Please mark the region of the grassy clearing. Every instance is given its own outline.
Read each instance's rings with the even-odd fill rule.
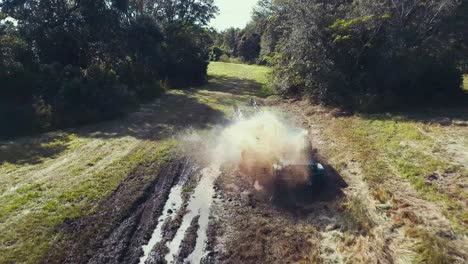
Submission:
[[[349,119],[342,119],[336,122],[335,134],[342,134],[351,144],[360,158],[367,161],[363,167],[365,171],[364,177],[375,191],[387,182],[387,177],[403,177],[418,191],[422,198],[428,201],[439,203],[445,208],[445,215],[453,221],[454,226],[461,231],[464,224],[467,212],[460,202],[467,195],[456,185],[456,193],[447,193],[434,184],[428,184],[427,176],[433,173],[443,174],[447,172],[465,174],[466,170],[459,164],[455,164],[444,158],[449,156],[440,144],[424,133],[424,129],[438,130],[437,127],[428,127],[428,125],[421,125],[397,115],[375,115],[357,117]],[[378,198],[382,196],[377,191],[373,194]]]
[[[327,140],[334,142],[329,148],[330,156],[341,157],[342,166],[337,166],[338,170],[346,169],[347,156],[359,163],[363,177],[376,201],[393,206],[393,210],[397,210],[397,201],[393,200],[393,193],[399,191],[399,180],[407,181],[414,188],[422,199],[434,203],[442,209],[442,213],[450,220],[453,229],[461,235],[466,232],[468,211],[463,205],[466,200],[467,194],[460,188],[456,182],[447,182],[449,188],[428,182],[428,176],[435,173],[439,175],[457,174],[464,178],[465,183],[468,174],[464,165],[451,158],[451,154],[448,150],[447,146],[435,140],[450,129],[460,133],[465,128],[444,128],[436,124],[420,122],[401,115],[387,114],[366,115],[342,118],[327,122],[325,133]],[[453,263],[452,259],[449,254],[451,250],[449,243],[435,234],[435,230],[424,230],[419,227],[413,227],[420,225],[421,221],[412,213],[403,211],[403,217],[409,226],[408,236],[421,242],[413,249],[417,254],[416,263]],[[369,224],[363,210],[354,200],[350,200],[346,208],[354,222],[361,224],[360,228]],[[442,176],[446,179],[451,179],[447,176]],[[465,134],[465,141],[468,134]]]
[[[163,164],[172,156],[172,151],[177,144],[172,138],[174,129],[182,124],[187,127],[199,123],[209,122],[209,118],[199,118],[218,114],[228,116],[232,114],[232,105],[248,102],[249,96],[261,94],[269,68],[244,65],[216,63],[209,66],[210,82],[199,90],[173,90],[159,103],[147,107],[140,113],[131,114],[129,118],[98,124],[90,128],[92,133],[84,132],[87,128],[74,131],[49,133],[34,137],[23,138],[0,143],[0,263],[35,263],[45,255],[53,242],[62,239],[58,229],[65,219],[74,219],[83,217],[93,213],[101,201],[107,197],[136,169],[144,176],[143,182],[149,182],[157,176],[140,167],[155,169]],[[143,188],[141,183],[131,188]]]
[[[408,228],[406,231],[406,235],[410,237],[416,238],[420,240],[420,242],[416,244],[415,250],[418,254],[416,261],[417,263],[438,264],[447,264],[456,263],[455,259],[449,255],[449,251],[451,251],[451,249],[444,240],[420,228]]]
[[[235,86],[241,85],[240,90],[244,92],[250,90],[254,90],[256,95],[260,97],[266,97],[274,93],[271,87],[268,86],[268,79],[271,72],[271,68],[263,66],[250,65],[242,64],[238,64],[218,62],[211,62],[208,69],[208,73],[209,77],[224,77],[228,79],[233,79],[230,85]],[[247,81],[247,85],[242,83],[243,80]],[[262,89],[258,89],[259,86]]]
[[[232,118],[234,114],[232,106],[236,105],[241,107],[247,105],[251,97],[258,97],[263,98],[272,94],[267,85],[267,79],[271,71],[268,67],[252,65],[217,62],[211,62],[208,69],[209,83],[195,90],[172,90],[168,92],[171,94],[193,99],[200,103],[208,106],[220,112],[227,118]]]

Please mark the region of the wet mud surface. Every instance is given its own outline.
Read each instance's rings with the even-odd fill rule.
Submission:
[[[320,261],[318,246],[321,238],[320,232],[326,228],[326,222],[319,218],[324,215],[333,214],[339,210],[344,189],[347,185],[336,171],[316,153],[315,158],[325,166],[326,174],[325,180],[319,185],[311,187],[281,188],[282,184],[280,181],[274,193],[258,190],[236,170],[212,167],[200,168],[192,161],[186,158],[175,159],[155,173],[154,181],[146,184],[139,182],[142,178],[138,170],[131,175],[121,185],[99,208],[98,213],[83,219],[66,221],[60,228],[69,239],[56,244],[57,254],[50,254],[48,261],[52,263],[139,263],[143,264],[164,263],[294,263],[303,261],[314,262]],[[147,169],[141,171],[148,174]]]
[[[348,186],[336,171],[318,155],[314,158],[321,162],[326,167],[326,176],[323,183],[315,186],[290,189],[284,188],[277,188],[275,193],[258,191],[241,177],[235,173],[225,173],[218,180],[216,184],[217,192],[222,201],[213,207],[213,228],[210,234],[214,246],[211,253],[204,263],[275,263],[320,262],[318,243],[321,239],[319,231],[325,228],[326,222],[318,217],[323,215],[332,214],[334,210],[341,210],[341,200],[344,195],[342,190]],[[323,221],[323,225],[317,224]]]
[[[160,171],[152,171],[157,175],[152,182],[145,185],[142,181],[143,177],[137,170],[124,181],[98,208],[97,213],[83,219],[66,221],[60,228],[68,239],[64,241],[60,241],[54,246],[58,250],[52,251],[47,261],[51,263],[138,263],[138,259],[143,252],[141,246],[148,241],[152,232],[155,228],[159,217],[166,202],[171,187],[178,181],[186,161],[185,159],[176,159],[163,167]]]

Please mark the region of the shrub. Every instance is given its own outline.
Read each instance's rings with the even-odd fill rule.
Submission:
[[[322,103],[365,111],[378,111],[403,106],[453,102],[461,92],[461,74],[458,68],[457,40],[460,36],[450,26],[453,15],[461,6],[457,1],[448,0],[423,4],[419,1],[413,1],[404,5],[405,10],[394,9],[391,3],[376,3],[372,1],[354,1],[360,4],[352,4],[348,1],[340,1],[326,4],[321,1],[313,1],[307,5],[298,0],[284,2],[288,13],[283,15],[287,28],[278,48],[282,55],[275,63],[275,86],[282,93],[303,93]],[[401,12],[410,12],[408,16],[402,16]],[[434,17],[428,23],[426,17]]]
[[[260,53],[260,35],[256,33],[252,33],[248,32],[249,33],[246,33],[241,37],[237,47],[239,57],[244,61],[249,62],[255,62],[255,61],[258,57]]]
[[[221,56],[223,55],[223,51],[218,47],[215,46],[214,48],[213,46],[210,52],[209,57],[210,61],[219,61]]]
[[[192,86],[197,86],[205,84],[208,66],[208,56],[209,52],[207,48],[206,48],[209,41],[209,36],[207,31],[197,26],[192,26],[188,27],[182,24],[175,24],[165,28],[166,41],[173,45],[165,45],[163,51],[166,56],[165,60],[164,81],[166,88],[182,88]]]
[[[58,1],[42,0],[38,1],[0,1],[0,123],[13,123],[8,127],[0,129],[0,136],[8,136],[87,123],[118,116],[137,104],[161,94],[164,90],[162,86],[180,88],[203,84],[206,78],[209,48],[213,44],[206,25],[218,10],[212,0],[182,1],[150,1],[141,5],[133,5],[126,1],[87,0],[83,1]],[[17,23],[6,23],[2,20],[7,17],[14,17]],[[217,59],[219,50],[213,50]]]
[[[60,84],[59,99],[56,105],[57,109],[57,113],[55,120],[57,126],[72,126],[98,120],[107,119],[118,116],[124,113],[132,103],[136,102],[135,96],[128,92],[127,86],[121,83],[113,70],[102,65],[92,65],[88,68],[80,71],[77,76],[70,75],[70,78],[64,78]]]

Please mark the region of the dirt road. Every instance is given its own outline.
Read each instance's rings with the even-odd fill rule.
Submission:
[[[468,130],[467,109],[423,113],[361,116],[315,106],[303,101],[268,98],[265,86],[267,68],[220,63],[210,65],[210,83],[200,90],[172,91],[162,98],[123,119],[83,128],[1,143],[0,189],[0,234],[1,263],[196,263],[466,263],[468,256],[467,226]],[[306,129],[315,152],[314,157],[326,166],[326,182],[318,188],[271,197],[263,194],[234,170],[206,160],[204,155],[212,137],[233,118],[232,105],[246,105],[253,95],[264,108],[277,113],[293,125]]]

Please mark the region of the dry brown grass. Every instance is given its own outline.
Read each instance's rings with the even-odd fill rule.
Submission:
[[[286,109],[295,113],[298,122],[311,126],[311,138],[341,174],[350,186],[346,192],[348,199],[345,208],[345,220],[356,230],[369,230],[358,234],[348,233],[342,243],[344,255],[354,260],[370,260],[379,252],[386,252],[381,258],[393,262],[445,262],[449,259],[461,264],[466,252],[464,233],[467,227],[466,217],[467,213],[462,204],[466,203],[466,189],[459,189],[461,179],[468,180],[466,158],[462,153],[468,153],[468,131],[466,126],[451,125],[447,126],[440,125],[441,120],[451,119],[463,124],[465,109],[456,109],[445,112],[413,113],[402,115],[388,114],[333,117],[329,110],[316,106],[310,106],[299,101],[296,105],[287,105]],[[427,182],[428,176],[435,172],[442,176],[437,176],[438,181]],[[410,237],[412,228],[425,230],[425,236],[420,232]],[[450,239],[442,237],[448,232]],[[410,229],[409,233],[400,231]],[[444,119],[439,116],[450,116]],[[424,246],[431,250],[423,250]],[[414,241],[418,243],[416,248]]]

